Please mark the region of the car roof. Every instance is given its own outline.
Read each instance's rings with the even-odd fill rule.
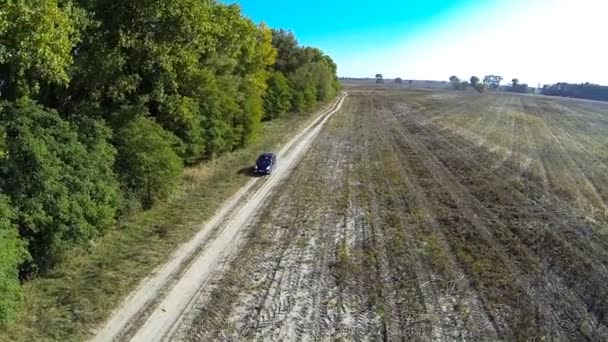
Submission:
[[[276,155],[273,153],[265,152],[267,153],[263,153],[259,156],[262,157],[266,157],[266,156],[270,157],[274,157]]]

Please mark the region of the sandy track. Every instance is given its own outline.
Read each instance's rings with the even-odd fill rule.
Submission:
[[[172,256],[171,260],[143,282],[125,301],[98,332],[92,341],[105,341],[129,339],[136,341],[157,341],[169,338],[173,328],[212,273],[220,268],[224,259],[238,247],[244,228],[271,192],[290,172],[299,161],[327,120],[340,109],[347,94],[343,94],[328,108],[323,111],[311,124],[284,146],[278,154],[278,163],[273,175],[266,180],[252,179],[219,209],[217,213],[207,222],[193,239],[184,245]]]

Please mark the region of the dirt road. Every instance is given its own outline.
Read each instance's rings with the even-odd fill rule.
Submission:
[[[158,270],[127,298],[123,304],[96,334],[92,341],[130,340],[137,341],[156,341],[170,338],[174,327],[213,273],[221,270],[223,263],[239,245],[243,234],[248,224],[254,220],[258,209],[268,197],[272,190],[278,186],[288,175],[304,154],[327,120],[340,109],[347,95],[343,94],[303,131],[286,144],[278,154],[278,163],[272,177],[253,179],[237,193],[209,220],[195,237],[176,252],[170,261]]]
[[[438,91],[354,89],[281,151],[278,173],[265,181],[251,181],[201,232],[181,261],[171,261],[160,273],[165,279],[146,282],[117,314],[106,335],[98,335],[98,339],[199,341],[282,340],[419,340],[428,341],[481,340],[579,340],[602,341],[608,339],[608,237],[606,170],[608,163],[608,105],[573,101],[565,102],[542,97]]]
[[[265,219],[252,222],[234,259],[209,279],[171,337],[177,341],[246,340],[596,340],[608,339],[608,244],[606,223],[594,211],[584,212],[587,201],[602,209],[605,189],[588,185],[603,175],[588,172],[582,162],[572,162],[573,157],[605,168],[604,149],[590,150],[602,144],[607,127],[606,112],[597,115],[586,107],[574,108],[576,115],[564,109],[555,117],[534,98],[474,96],[459,98],[454,93],[361,91],[352,91],[342,110],[329,120],[302,161],[272,195],[260,215]],[[577,127],[581,114],[597,124],[597,138]],[[567,140],[570,135],[581,135],[590,143],[580,147],[579,139]],[[567,152],[570,148],[588,152],[574,155]],[[569,189],[568,182],[580,185]]]

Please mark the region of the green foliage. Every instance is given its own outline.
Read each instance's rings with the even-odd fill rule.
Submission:
[[[116,143],[118,152],[116,164],[116,170],[120,177],[122,183],[129,193],[139,199],[144,208],[149,208],[158,200],[164,198],[172,192],[178,184],[183,167],[182,162],[173,147],[178,139],[170,133],[166,131],[157,123],[145,116],[141,108],[127,108],[123,111],[132,112],[133,118],[117,131]]]
[[[476,83],[474,86],[475,90],[479,92],[479,93],[483,93],[484,92],[486,88],[486,84],[482,83]]]
[[[292,110],[298,112],[311,110],[316,102],[317,98],[317,89],[308,65],[304,66],[291,75],[290,81],[294,88],[294,97],[292,100]]]
[[[303,54],[302,50],[299,46],[298,42],[292,32],[281,29],[279,30],[272,30],[272,44],[277,51],[277,55],[276,62],[274,66],[274,69],[285,74],[289,74],[294,72],[306,62],[302,60]]]
[[[291,111],[300,112],[311,110],[318,101],[325,101],[335,96],[340,87],[336,74],[338,68],[331,58],[318,49],[309,47],[300,47],[291,32],[280,30],[273,30],[272,44],[277,48],[277,52],[276,62],[274,66],[277,71],[283,73],[288,79],[293,90],[291,98]]]
[[[14,217],[13,213],[5,196],[0,195],[0,294],[0,324],[6,323],[15,317],[22,301],[23,296],[18,277],[18,266],[27,259],[28,255],[24,243],[19,237],[16,228],[11,221]]]
[[[281,72],[275,71],[268,80],[268,88],[264,97],[264,105],[265,113],[264,120],[270,120],[278,117],[289,110],[291,106],[292,90],[286,77]]]
[[[19,1],[1,0],[0,5],[0,78],[0,91],[3,98],[14,100],[23,95],[36,95],[40,89],[41,84],[55,84],[65,86],[69,81],[69,68],[72,63],[71,51],[79,40],[79,28],[84,25],[84,13],[67,1],[61,1],[61,6],[57,0],[25,1]]]
[[[247,145],[259,131],[262,119],[272,119],[291,109],[310,110],[320,101],[331,99],[339,88],[335,63],[318,49],[299,46],[292,33],[285,31],[274,31],[243,16],[238,6],[211,0],[124,0],[56,0],[22,1],[0,0],[0,101],[0,189],[10,200],[14,214],[13,222],[32,257],[22,270],[27,277],[50,268],[71,247],[84,246],[115,222],[117,214],[124,213],[121,200],[136,202],[147,208],[169,195],[178,185],[183,164],[192,164]],[[16,264],[7,259],[6,272],[16,272]],[[0,268],[0,287],[8,283],[2,282],[5,268]],[[291,81],[297,81],[297,88],[292,90]]]
[[[205,141],[203,136],[202,119],[198,102],[189,97],[175,95],[167,98],[167,100],[159,106],[159,113],[156,118],[162,126],[180,139],[181,148],[179,149],[180,155],[186,163],[191,164],[200,159],[204,156],[205,146]]]
[[[316,101],[326,101],[332,98],[336,95],[336,90],[333,86],[333,82],[335,75],[330,67],[331,66],[324,62],[315,62],[309,65],[311,75],[316,89]]]
[[[116,209],[117,186],[111,167],[114,161],[114,150],[107,142],[109,131],[102,125],[89,119],[82,121],[82,141],[75,127],[61,118],[56,111],[43,108],[30,100],[23,99],[14,104],[5,106],[2,111],[1,121],[6,131],[6,141],[7,155],[0,162],[0,188],[9,196],[16,211],[15,220],[23,237],[28,241],[33,260],[33,267],[45,270],[54,263],[67,248],[92,239],[113,223]]]

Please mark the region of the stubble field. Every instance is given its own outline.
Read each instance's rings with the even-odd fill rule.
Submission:
[[[175,339],[187,341],[262,339],[267,340],[459,340],[534,339],[606,340],[608,333],[608,105],[594,102],[503,94],[354,88],[341,109],[329,120],[298,167],[275,192],[254,224],[247,228],[247,238],[237,256],[213,279],[179,327]]]

